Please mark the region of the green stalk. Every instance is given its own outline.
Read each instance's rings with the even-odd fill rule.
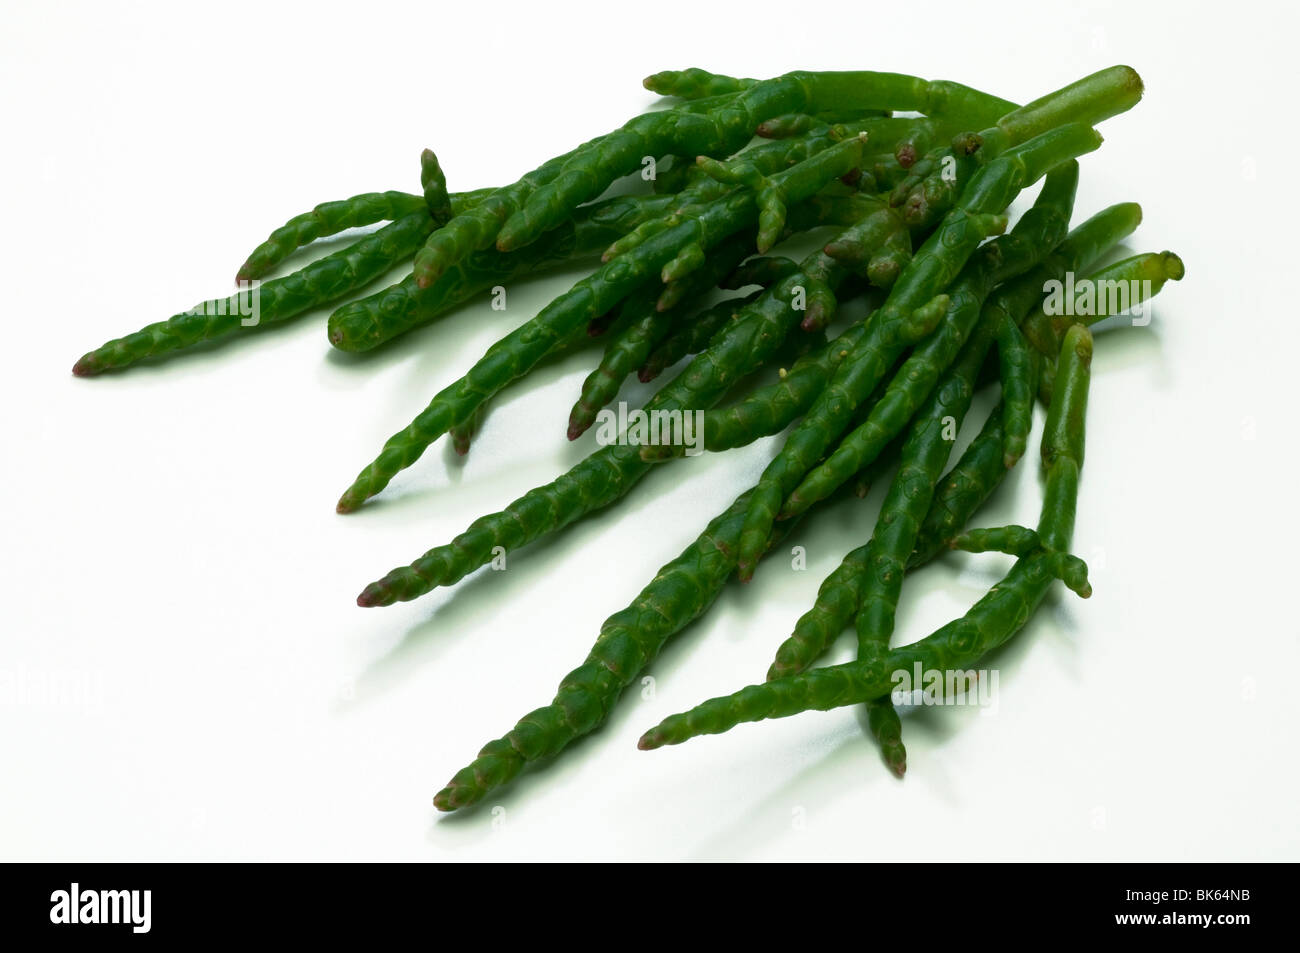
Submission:
[[[289,276],[273,279],[224,299],[213,299],[119,339],[112,340],[81,357],[72,369],[77,376],[91,376],[176,352],[207,342],[258,331],[263,328],[284,323],[315,308],[347,296],[380,277],[411,255],[435,226],[421,198],[420,210],[402,217],[349,246],[309,264]]]

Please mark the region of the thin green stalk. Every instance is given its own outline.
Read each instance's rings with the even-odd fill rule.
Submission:
[[[1003,456],[1004,467],[1010,470],[1025,452],[1032,423],[1032,416],[1039,366],[1036,354],[1029,346],[1017,323],[1008,317],[998,322],[997,340],[1002,396],[1003,430],[1004,437]]]
[[[306,213],[296,216],[275,231],[249,255],[236,276],[237,283],[260,279],[300,247],[351,228],[360,227],[383,221],[393,221],[427,208],[424,197],[403,192],[391,191],[365,193],[343,200],[323,203]],[[474,192],[451,194],[449,199],[453,209],[470,209],[492,190],[485,189]]]

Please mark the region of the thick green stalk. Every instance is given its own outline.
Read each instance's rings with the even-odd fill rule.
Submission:
[[[267,240],[256,248],[240,268],[236,277],[237,283],[259,279],[284,260],[294,251],[320,238],[329,236],[350,228],[368,225],[383,221],[392,221],[420,211],[426,207],[422,197],[398,191],[364,193],[344,200],[322,203],[309,212],[296,216],[271,233]]]
[[[949,548],[950,541],[960,533],[971,517],[995,490],[1007,472],[1005,464],[1004,405],[1000,401],[990,413],[976,437],[949,471],[941,479],[937,493],[922,525],[914,551],[909,560],[909,569],[922,565]]]
[[[1018,557],[1030,555],[1042,545],[1041,541],[1036,530],[1017,525],[1008,525],[999,527],[974,529],[961,534],[952,541],[951,548],[972,553],[999,552]]]
[[[1140,102],[1144,87],[1140,76],[1130,67],[1120,65],[1103,69],[1008,113],[996,121],[997,136],[987,129],[981,132],[987,146],[1004,144],[1008,147],[1024,142],[1060,125],[1071,123],[1096,124],[1127,111]]]
[[[478,434],[491,408],[491,403],[487,402],[480,405],[468,420],[451,428],[449,435],[455,452],[462,457],[468,453],[471,443]],[[558,358],[564,355],[589,346],[591,340],[584,328],[571,334],[557,349],[554,356]]]
[[[850,551],[820,585],[813,604],[796,622],[792,634],[781,643],[765,678],[773,680],[804,671],[821,656],[854,617],[860,605],[861,591],[866,572],[870,546],[862,545]]]

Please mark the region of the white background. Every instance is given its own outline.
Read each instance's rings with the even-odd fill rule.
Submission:
[[[898,17],[857,2],[641,4],[234,4],[6,4],[0,25],[0,259],[5,267],[0,620],[0,859],[177,859],[1296,859],[1295,433],[1294,58],[1290,7],[1236,2],[1229,16],[1198,4],[923,4]],[[230,346],[92,381],[72,378],[70,364],[92,346],[225,291],[244,254],[282,220],[321,201],[389,187],[418,191],[418,151],[435,146],[455,190],[501,183],[652,105],[642,75],[688,65],[763,77],[794,68],[872,68],[956,79],[1022,102],[1119,61],[1136,66],[1148,83],[1145,102],[1102,128],[1108,143],[1084,161],[1078,218],[1118,200],[1141,200],[1147,216],[1130,250],[1178,250],[1189,275],[1160,296],[1151,328],[1118,330],[1098,340],[1077,548],[1093,564],[1094,598],[1054,594],[1021,637],[987,664],[1000,672],[997,711],[925,709],[907,716],[908,778],[890,777],[852,709],[803,715],[644,754],[636,737],[663,716],[757,679],[828,571],[871,531],[876,499],[822,511],[795,539],[809,551],[804,573],[775,557],[748,588],[734,586],[654,664],[655,697],[629,691],[607,727],[464,816],[439,816],[430,795],[581,661],[603,618],[620,607],[762,468],[771,442],[652,475],[623,504],[454,587],[395,608],[362,610],[352,603],[361,586],[579,460],[594,442],[564,443],[566,414],[592,355],[566,361],[505,394],[464,465],[441,442],[362,513],[335,516],[334,499],[378,447],[491,342],[562,290],[571,274],[517,288],[504,315],[477,305],[363,360],[329,352],[322,311]],[[962,611],[1008,566],[993,555],[941,560],[905,588],[896,639],[911,642]],[[1034,522],[1040,483],[1030,456],[979,520]]]

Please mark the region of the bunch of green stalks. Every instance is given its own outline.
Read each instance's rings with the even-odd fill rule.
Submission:
[[[596,350],[567,422],[570,441],[594,427],[630,377],[664,381],[640,409],[664,426],[623,432],[602,424],[598,449],[572,468],[365,587],[356,602],[369,608],[414,599],[619,501],[648,473],[698,449],[718,452],[785,434],[768,467],[625,607],[607,618],[587,658],[563,678],[553,699],[486,746],[433,799],[442,811],[469,806],[604,723],[625,689],[651,666],[667,641],[704,613],[732,577],[750,581],[762,557],[808,512],[841,494],[883,483],[884,497],[873,534],[845,556],[776,650],[767,679],[663,720],[639,740],[645,750],[764,719],[860,704],[886,765],[901,777],[907,763],[895,693],[899,673],[963,670],[1022,630],[1057,579],[1084,598],[1091,593],[1085,565],[1071,554],[1095,323],[1143,304],[1184,268],[1170,251],[1113,259],[1142,217],[1134,202],[1113,205],[1070,228],[1082,157],[1102,145],[1094,126],[1138,103],[1143,85],[1133,69],[1113,66],[1022,106],[956,83],[874,72],[794,72],[760,82],[692,69],[659,73],[644,80],[666,103],[500,187],[453,193],[433,151],[421,156],[421,191],[369,193],[320,205],[272,232],[237,272],[242,289],[105,344],[79,359],[73,373],[89,377],[260,331],[330,306],[328,342],[345,352],[371,351],[473,300],[550,269],[578,264],[586,276],[500,340],[384,445],[337,502],[340,514],[362,506],[444,434],[465,454],[495,396],[558,352]],[[918,641],[891,649],[901,588],[909,572],[951,549],[1012,554],[1015,565],[967,613]],[[1046,406],[1040,448],[1045,495],[1037,527],[970,528],[970,521],[1028,449],[1036,401]],[[289,275],[264,279],[298,249],[346,229],[386,224]],[[838,665],[818,664],[849,627],[857,634],[857,659]],[[1059,307],[1062,283],[1093,292],[1086,308]],[[981,388],[999,397],[983,421],[966,420]],[[812,234],[818,249],[796,260],[781,253],[786,243]],[[1037,196],[1011,227],[1011,203],[1041,180]],[[404,261],[411,273],[390,287],[368,287]],[[956,460],[952,449],[963,426],[977,433]],[[258,321],[243,319],[255,294]]]

